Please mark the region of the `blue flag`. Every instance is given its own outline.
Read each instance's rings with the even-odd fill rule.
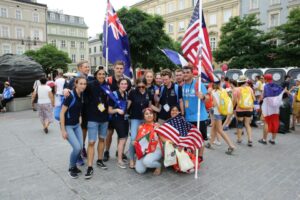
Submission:
[[[104,25],[103,34],[103,55],[104,57],[108,56],[108,59],[110,63],[114,63],[117,61],[123,61],[125,64],[124,74],[129,77],[131,78],[132,77],[131,66],[130,56],[129,41],[127,35],[123,26],[110,2],[108,0],[107,9],[107,13]],[[108,47],[108,55],[106,55],[106,47]],[[105,26],[108,25],[108,27]]]
[[[184,59],[185,58],[178,53],[178,52],[168,49],[162,49],[162,52],[176,65],[186,66],[188,65],[188,62]]]

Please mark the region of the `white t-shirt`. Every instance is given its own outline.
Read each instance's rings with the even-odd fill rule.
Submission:
[[[214,105],[213,109],[214,115],[220,115],[220,113],[218,109],[218,105],[220,104],[220,95],[218,91],[217,90],[213,90],[212,93],[212,94],[216,101],[217,105]]]
[[[56,90],[56,94],[59,95],[63,95],[63,91],[65,82],[65,79],[63,78],[59,78],[55,80]]]
[[[37,91],[38,89],[38,104],[47,104],[51,103],[51,101],[49,97],[49,92],[51,92],[51,88],[49,86],[45,85],[39,85]]]

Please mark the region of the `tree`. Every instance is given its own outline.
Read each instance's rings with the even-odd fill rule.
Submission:
[[[25,52],[25,56],[26,55],[30,57],[40,64],[41,64],[46,74],[49,74],[53,72],[58,69],[62,69],[65,73],[68,69],[68,63],[71,63],[71,59],[69,58],[67,53],[59,50],[54,46],[50,44],[46,44],[41,48],[35,51],[33,50],[29,50]]]
[[[174,42],[164,31],[164,25],[165,23],[162,17],[157,15],[150,15],[135,8],[127,9],[123,8],[118,11],[118,15],[129,37],[130,49],[132,65],[135,69],[137,67],[150,68],[158,72],[161,68],[175,68],[176,66],[171,62],[168,59],[158,48],[169,48],[174,50],[179,51],[179,45]]]
[[[300,58],[299,60],[300,54],[300,8],[296,8],[291,11],[288,17],[288,22],[276,28],[274,36],[278,38],[279,40],[279,44],[277,48],[275,50],[275,64],[282,67],[287,66],[300,66]]]
[[[219,62],[229,61],[229,68],[255,68],[265,66],[272,66],[272,59],[268,56],[270,52],[270,44],[266,42],[267,38],[265,34],[256,27],[262,25],[257,18],[253,15],[249,15],[242,18],[236,17],[231,18],[229,22],[222,26],[221,30],[222,32],[218,48],[213,54],[216,61]]]

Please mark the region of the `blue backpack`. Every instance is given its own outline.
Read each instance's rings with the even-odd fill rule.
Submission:
[[[179,103],[179,99],[178,92],[179,88],[178,84],[174,84],[174,88],[177,99],[177,103]],[[162,95],[165,87],[164,84],[162,87],[161,85],[160,92],[160,99]]]
[[[60,115],[63,104],[65,99],[64,96],[61,96],[60,98],[61,103],[60,105],[55,107],[54,110],[54,118],[58,121],[60,121]],[[72,106],[74,106],[75,102],[76,102],[76,98],[73,91],[72,92],[71,90],[70,95],[72,95],[72,100],[68,108],[67,113],[67,117],[70,118],[70,114],[69,111]]]

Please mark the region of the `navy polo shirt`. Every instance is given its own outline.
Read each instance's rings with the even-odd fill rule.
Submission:
[[[121,115],[117,113],[111,115],[111,119],[112,121],[125,120],[125,116],[127,111],[127,109],[125,110],[125,114],[123,115]],[[117,92],[118,98],[119,101],[126,102],[126,108],[127,108],[127,94],[126,92],[123,98],[122,96],[119,91],[120,90],[115,91]],[[119,108],[116,104],[112,99],[109,99],[108,104],[110,106],[114,109]]]
[[[146,90],[144,94],[143,94],[138,90],[140,89],[135,89],[130,91],[128,99],[129,100],[132,102],[130,108],[130,118],[133,119],[138,119],[142,120],[144,118],[143,113],[142,111],[146,108],[149,107],[151,101],[152,102],[154,98],[147,90]]]
[[[88,121],[99,122],[107,122],[108,120],[108,95],[100,88],[101,84],[96,80],[94,81],[89,83],[88,86],[87,93],[88,97],[87,112],[87,117]],[[101,104],[103,104],[105,108],[106,109],[102,112],[98,109],[98,105]],[[105,84],[106,84],[106,82],[102,83]]]
[[[79,123],[79,119],[81,114],[82,104],[83,99],[77,95],[76,91],[74,90],[73,89],[74,96],[76,99],[74,104],[70,107],[69,107],[73,99],[73,97],[71,94],[64,100],[63,105],[67,106],[68,108],[65,114],[65,125],[75,125]]]
[[[163,108],[165,104],[168,104],[170,108],[174,106],[179,106],[179,100],[182,99],[182,87],[180,86],[178,86],[178,101],[177,103],[177,98],[174,85],[175,85],[173,82],[170,88],[167,88],[165,85],[163,91],[159,91],[161,92],[159,104],[161,105],[161,110],[159,113],[158,118],[164,120],[166,120],[170,118],[170,109],[168,112]],[[160,89],[161,90],[162,86]]]

